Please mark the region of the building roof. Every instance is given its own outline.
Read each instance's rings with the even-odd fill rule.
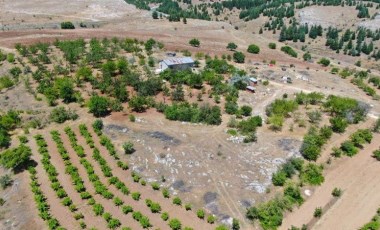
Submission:
[[[194,60],[190,57],[183,57],[181,58],[174,58],[166,59],[161,62],[163,62],[167,65],[170,66],[174,65],[189,64],[193,64],[194,62]]]
[[[254,88],[256,87],[251,86],[247,86],[246,89],[253,91],[257,90]]]
[[[257,79],[253,77],[252,77],[248,79],[252,82],[257,82]]]

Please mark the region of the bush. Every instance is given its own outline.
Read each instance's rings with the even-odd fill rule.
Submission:
[[[159,190],[160,188],[160,184],[156,182],[153,182],[151,185],[154,191],[155,190]]]
[[[287,54],[291,56],[292,57],[298,58],[296,57],[298,56],[297,52],[296,52],[289,46],[283,46],[282,48],[281,46],[281,51],[282,51]]]
[[[49,117],[51,121],[58,123],[63,123],[68,120],[75,120],[80,116],[73,111],[69,109],[67,110],[62,106],[58,107],[57,107],[52,110]]]
[[[207,219],[207,221],[210,225],[211,224],[215,223],[216,219],[217,218],[213,215],[209,215]]]
[[[332,192],[332,196],[336,197],[340,197],[342,194],[342,190],[338,188],[334,188]]]
[[[179,230],[183,227],[182,226],[181,222],[177,219],[172,219],[169,221],[169,225],[172,230]]]
[[[301,190],[300,190],[299,186],[297,186],[293,184],[288,184],[284,189],[284,196],[290,200],[293,203],[300,205],[304,202],[304,200],[301,194]]]
[[[24,166],[26,166],[28,162],[29,163],[31,155],[32,155],[31,150],[28,146],[21,144],[20,146],[15,148],[9,149],[0,154],[0,164],[6,168],[9,169],[20,169]]]
[[[247,52],[255,54],[257,54],[261,51],[260,50],[259,46],[255,45],[256,44],[252,44],[248,46]]]
[[[317,207],[314,212],[313,216],[316,218],[320,218],[322,215],[322,208],[321,207]]]
[[[205,211],[203,209],[199,209],[197,212],[197,217],[201,219],[204,219],[205,215]]]
[[[379,161],[380,161],[380,150],[377,150],[373,151],[373,157]]]
[[[161,218],[162,220],[167,221],[169,218],[169,214],[167,212],[163,212],[165,213],[162,213]]]
[[[330,65],[330,60],[326,58],[321,58],[318,62],[318,64],[322,64],[321,65],[326,67]]]
[[[322,174],[323,170],[322,166],[319,166],[315,164],[311,163],[309,163],[309,164],[305,166],[303,170],[301,171],[300,178],[302,182],[307,184],[314,185],[319,185],[323,183],[324,182],[324,178]]]
[[[109,109],[109,101],[106,97],[98,96],[97,95],[91,97],[88,104],[89,110],[95,117],[101,117],[107,115],[109,112],[108,107]]]
[[[303,54],[303,60],[306,61],[310,61],[311,59],[312,58],[310,53],[308,52],[307,52]]]
[[[7,187],[12,185],[13,181],[9,174],[7,174],[0,177],[0,187],[3,189],[7,188]]]
[[[269,43],[268,47],[271,49],[276,49],[276,43]]]
[[[123,147],[125,154],[131,154],[135,151],[134,146],[134,144],[132,142],[128,141],[127,143],[126,141],[123,145]]]
[[[182,204],[182,202],[180,198],[179,197],[175,197],[174,199],[173,197],[173,204],[181,206]]]
[[[97,132],[101,131],[103,128],[104,127],[103,122],[101,119],[96,119],[92,125],[93,129]]]
[[[132,198],[137,201],[141,199],[140,198],[141,194],[139,192],[135,192],[131,194]]]
[[[132,213],[133,212],[133,208],[130,206],[123,206],[122,208],[122,212],[125,214]]]
[[[343,133],[348,126],[348,123],[346,119],[341,117],[334,117],[330,118],[331,127],[333,131],[339,133]]]
[[[165,187],[162,191],[162,193],[164,197],[165,198],[169,198],[170,196],[169,190],[166,188]]]
[[[65,21],[67,22],[62,22],[61,25],[61,29],[75,29],[75,27],[73,23],[69,21]]]
[[[233,57],[234,61],[237,63],[244,63],[245,61],[245,55],[241,52],[234,52]]]
[[[346,141],[342,143],[340,148],[343,152],[345,154],[350,157],[356,155],[358,153],[358,149],[357,149],[352,141]]]
[[[251,116],[252,111],[252,107],[245,105],[241,107],[242,115],[245,116]]]
[[[199,47],[200,45],[200,41],[198,39],[194,38],[190,40],[189,43],[191,46],[195,47]]]
[[[276,172],[272,175],[272,181],[273,185],[278,186],[282,186],[284,185],[287,178],[287,176],[285,172],[281,170]]]
[[[232,51],[233,50],[234,50],[238,47],[235,43],[232,42],[228,43],[228,44],[226,48]]]

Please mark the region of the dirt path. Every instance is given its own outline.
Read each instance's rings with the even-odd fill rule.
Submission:
[[[291,225],[298,226],[307,223],[312,219],[315,207],[324,207],[332,198],[331,191],[336,187],[343,189],[343,195],[339,199],[322,217],[315,225],[313,229],[328,229],[335,225],[334,229],[356,229],[369,221],[376,211],[380,203],[380,177],[377,176],[380,172],[379,162],[371,157],[373,150],[379,148],[380,142],[380,134],[375,134],[371,144],[367,145],[355,156],[351,158],[346,157],[339,159],[335,162],[336,166],[326,170],[325,182],[315,190],[313,195],[299,208],[288,214],[284,220],[281,229],[289,229]]]
[[[73,215],[68,208],[62,205],[60,199],[56,195],[54,191],[50,186],[50,181],[45,171],[42,166],[41,161],[41,156],[38,151],[38,147],[34,139],[29,140],[29,146],[31,147],[34,158],[38,163],[36,167],[38,180],[40,184],[41,189],[47,198],[47,202],[51,208],[50,207],[50,211],[51,215],[57,219],[62,227],[69,229],[80,229],[78,222],[74,219]]]
[[[183,207],[179,208],[179,207],[172,204],[171,199],[165,199],[162,195],[160,191],[155,191],[148,185],[145,187],[139,184],[133,182],[130,172],[126,172],[117,167],[115,160],[110,156],[105,148],[99,144],[99,140],[98,136],[94,133],[91,127],[88,127],[89,131],[93,137],[96,147],[98,148],[113,170],[113,174],[118,177],[122,181],[133,191],[140,191],[142,199],[150,199],[155,202],[159,203],[164,211],[169,213],[172,218],[178,218],[182,222],[183,226],[187,226],[191,227],[195,229],[201,229],[203,230],[212,229],[216,226],[208,224],[204,221],[199,219],[193,211],[186,211]],[[78,140],[83,140],[82,143],[85,143],[81,136],[79,138],[79,132],[77,128],[73,130],[78,134]],[[163,229],[167,228],[166,225]]]

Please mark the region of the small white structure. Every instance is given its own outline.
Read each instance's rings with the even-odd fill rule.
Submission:
[[[163,60],[159,62],[159,69],[163,70],[162,71],[167,69],[178,70],[184,70],[192,68],[194,65],[194,60],[190,57],[184,57],[180,58],[172,58]]]
[[[247,86],[246,89],[251,92],[254,93],[255,93],[256,88],[252,86]]]
[[[257,85],[258,81],[256,78],[252,77],[250,77],[249,80],[251,84],[256,85]]]

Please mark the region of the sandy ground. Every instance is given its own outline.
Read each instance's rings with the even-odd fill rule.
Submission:
[[[300,208],[295,210],[287,215],[280,229],[289,229],[291,225],[300,226],[307,223],[313,219],[313,212],[316,207],[323,207],[333,198],[331,194],[332,190],[336,187],[343,189],[343,194],[333,206],[327,210],[319,221],[314,225],[312,229],[328,229],[332,226],[335,226],[334,229],[357,229],[370,220],[375,213],[379,206],[380,202],[379,186],[380,178],[374,175],[380,174],[380,170],[378,166],[379,162],[374,159],[371,155],[374,150],[379,148],[380,138],[380,134],[375,134],[374,138],[371,144],[367,145],[355,156],[351,158],[345,157],[332,163],[336,165],[326,170],[325,182],[319,187],[317,187],[312,195]]]

